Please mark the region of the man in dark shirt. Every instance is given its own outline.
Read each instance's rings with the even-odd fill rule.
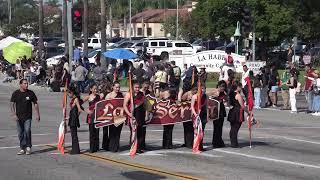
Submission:
[[[144,75],[146,75],[146,73],[144,69],[143,68],[143,64],[141,63],[138,68],[133,71],[133,73],[135,77],[134,77],[137,82],[139,82],[140,86],[144,81]]]
[[[20,89],[15,91],[12,95],[10,101],[12,117],[17,122],[18,138],[19,136],[20,146],[21,150],[16,154],[20,155],[24,154],[29,155],[31,154],[31,149],[32,145],[31,140],[31,132],[32,110],[32,104],[33,102],[35,108],[37,121],[39,122],[40,120],[39,106],[37,102],[37,98],[34,92],[28,89],[28,83],[26,79],[22,79],[21,81],[20,79]]]

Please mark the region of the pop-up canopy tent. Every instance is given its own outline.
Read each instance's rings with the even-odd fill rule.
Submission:
[[[9,36],[1,40],[0,41],[0,50],[2,50],[6,47],[7,47],[13,43],[16,42],[23,42],[19,39],[15,38],[11,36]]]
[[[10,63],[12,64],[16,64],[16,60],[20,57],[25,56],[28,58],[30,58],[32,54],[32,45],[28,44],[30,43],[20,42],[16,42],[12,43],[7,47],[3,49],[3,55],[6,60]]]

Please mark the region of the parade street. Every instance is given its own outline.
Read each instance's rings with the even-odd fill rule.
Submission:
[[[167,179],[243,179],[247,180],[254,179],[264,180],[285,179],[291,180],[298,179],[320,179],[320,118],[303,113],[293,114],[288,111],[272,109],[255,110],[254,115],[262,123],[260,128],[254,128],[252,149],[249,145],[249,135],[247,127],[244,122],[239,133],[240,148],[230,148],[229,132],[230,128],[229,122],[225,120],[223,136],[226,146],[225,148],[213,149],[211,145],[213,128],[212,122],[208,123],[205,130],[204,142],[206,151],[199,154],[193,154],[191,149],[180,147],[183,143],[183,128],[181,124],[175,125],[173,132],[173,138],[174,148],[169,150],[161,150],[163,126],[148,126],[146,138],[147,151],[134,157],[128,156],[130,131],[126,125],[121,132],[120,152],[116,153],[101,151],[91,154],[87,152],[89,144],[88,126],[85,122],[85,117],[81,114],[81,127],[78,132],[80,141],[81,155],[61,155],[56,149],[58,127],[62,117],[61,103],[62,99],[62,93],[52,93],[42,90],[34,90],[39,100],[41,119],[40,123],[32,121],[32,154],[19,156],[15,154],[19,151],[19,141],[17,135],[16,124],[14,120],[10,119],[9,100],[14,88],[10,85],[0,85],[0,179],[12,180],[21,179],[25,180],[48,179],[86,180],[113,179],[144,179],[148,180]],[[298,96],[297,101],[298,108],[305,105],[303,96]],[[66,148],[70,149],[71,140],[70,133],[66,133]],[[102,133],[100,130],[100,144]]]

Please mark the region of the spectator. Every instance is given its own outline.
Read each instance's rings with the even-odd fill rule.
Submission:
[[[164,90],[167,86],[167,72],[165,72],[165,70],[164,66],[160,65],[158,70],[155,74],[155,93],[158,97],[160,93],[160,90]]]
[[[316,79],[314,78],[310,79],[314,81],[313,85],[314,83],[313,91],[314,97],[313,101],[313,105],[312,110],[313,108],[314,113],[311,114],[315,116],[320,116],[320,81],[319,74]]]
[[[268,102],[269,96],[268,97],[269,85],[268,87],[269,79],[269,69],[267,67],[263,67],[262,69],[261,67],[261,71],[262,75],[261,74],[262,81],[261,98],[261,106],[262,108],[266,107]]]
[[[199,75],[201,84],[205,87],[206,87],[207,73],[205,69],[206,69],[205,66],[201,66],[203,67],[200,67],[200,71]]]
[[[99,86],[98,87],[100,86],[104,76],[103,75],[105,72],[104,68],[101,67],[101,65],[100,61],[98,61],[96,62],[97,66],[93,69],[93,74],[95,83]]]
[[[18,58],[15,65],[16,77],[19,81],[22,77],[21,74],[22,76],[21,72],[22,74],[22,69],[21,60],[19,59]]]
[[[290,79],[290,74],[288,70],[284,71],[281,77],[281,93],[283,101],[283,106],[282,110],[286,110],[289,109],[290,105],[289,104],[289,88],[288,83]]]
[[[289,89],[289,93],[291,109],[291,113],[297,113],[296,100],[296,95],[297,81],[297,77],[295,71],[291,70],[290,73],[290,78],[288,83]]]
[[[245,79],[248,77],[249,77],[249,72],[250,72],[247,66],[245,65],[243,65],[242,82],[241,80],[243,88],[243,92],[245,96],[245,97],[247,101],[248,96],[247,98],[248,94],[248,88],[249,88]]]
[[[176,65],[175,61],[171,61],[169,68],[168,78],[169,82],[170,89],[171,88],[176,92],[178,92],[181,76],[181,69],[177,66]]]
[[[253,83],[254,93],[254,108],[259,109],[261,108],[261,95],[262,83],[261,76],[261,72],[255,76],[254,79]]]
[[[139,67],[133,71],[133,78],[136,82],[137,81],[141,86],[144,81],[144,76],[146,72],[145,71],[143,68],[143,63],[142,63],[138,65],[140,66]]]
[[[304,89],[306,99],[308,104],[308,108],[307,113],[312,113],[313,111],[312,106],[313,102],[313,98],[314,94],[313,93],[313,89],[312,80],[309,79],[312,78],[318,78],[318,75],[316,74],[314,68],[313,70],[310,64],[309,64],[305,66],[306,73],[305,71],[305,73],[306,75]]]
[[[269,94],[271,101],[272,104],[270,104],[274,107],[277,107],[277,98],[278,86],[278,82],[279,76],[277,71],[275,65],[272,65],[271,67],[269,79],[269,88],[271,91]]]
[[[88,70],[87,69],[83,67],[83,65],[81,61],[79,61],[78,65],[75,70],[75,78],[78,90],[78,92],[84,93],[82,92],[84,92],[84,88],[86,77],[88,73]]]
[[[81,53],[79,48],[77,47],[75,47],[73,53],[73,60],[75,63],[79,62],[79,61],[81,57]]]

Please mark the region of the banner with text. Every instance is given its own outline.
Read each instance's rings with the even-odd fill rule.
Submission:
[[[189,121],[191,121],[191,110],[190,101],[186,102],[178,103],[170,103],[170,101],[162,101],[154,97],[148,95],[145,99],[145,103],[144,105],[147,111],[149,112],[148,119],[146,119],[147,124],[162,125],[174,124]],[[123,97],[118,99],[104,100],[97,103],[96,106],[96,111],[95,118],[96,128],[112,125],[113,124],[117,126],[125,122],[127,117],[125,112],[123,108]],[[215,120],[219,118],[220,104],[217,100],[210,98],[207,105],[208,106],[209,120]]]
[[[189,66],[187,67],[195,65],[196,67],[200,67],[205,66],[207,72],[220,72],[220,67],[224,64],[226,55],[225,51],[217,50],[212,50],[208,51],[205,51],[199,52],[193,55],[169,55],[170,61],[175,61],[177,65],[181,68],[183,68],[183,65],[186,64]],[[251,70],[255,73],[257,73],[261,67],[265,66],[266,62],[262,61],[248,62],[246,62],[245,56],[243,56],[236,54],[232,53],[231,56],[233,57],[234,61],[234,65],[236,69],[236,72],[240,72],[239,73],[243,72],[242,66],[245,64],[248,66],[249,70]]]

